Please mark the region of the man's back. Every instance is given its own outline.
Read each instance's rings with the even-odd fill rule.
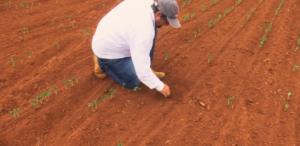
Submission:
[[[93,50],[96,55],[101,58],[115,59],[118,58],[129,57],[131,56],[130,51],[130,37],[132,33],[136,33],[137,26],[144,28],[143,32],[137,32],[139,33],[143,33],[143,36],[151,38],[155,37],[154,36],[154,16],[153,12],[151,8],[152,0],[125,0],[113,9],[106,15],[102,18],[98,25],[97,29],[93,38],[92,45]],[[151,47],[150,45],[149,51]]]

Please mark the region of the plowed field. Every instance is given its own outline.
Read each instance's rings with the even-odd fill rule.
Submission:
[[[46,0],[28,1],[28,5],[19,0],[5,1],[1,0],[0,11],[0,146],[116,146],[120,141],[125,146],[160,146],[164,145],[181,146],[273,146],[277,145],[288,146],[300,146],[300,107],[299,103],[300,71],[296,66],[300,64],[299,51],[295,50],[300,43],[300,31],[300,0],[285,0],[276,14],[282,0],[240,0],[240,4],[235,0],[220,0],[213,4],[207,0],[192,0],[184,5],[184,0],[179,0],[180,9],[179,16],[182,26],[178,29],[163,27],[158,30],[154,60],[151,65],[154,70],[166,72],[167,77],[163,81],[171,87],[171,97],[165,98],[157,91],[141,85],[142,90],[135,91],[123,88],[110,78],[102,80],[93,76],[93,53],[91,47],[91,41],[98,23],[102,17],[118,4],[118,0]],[[32,104],[32,100],[51,89],[51,94],[48,100],[44,97],[36,110]],[[96,113],[87,105],[99,98]],[[19,107],[20,118],[15,119],[9,112]],[[116,90],[112,101],[108,95],[110,88]],[[69,80],[73,78],[79,80],[72,87]],[[57,90],[57,97],[52,89],[54,85]],[[105,102],[100,97],[105,94],[107,95]],[[210,20],[215,20],[213,25],[209,27]],[[171,55],[165,60],[166,51]],[[266,39],[260,47],[264,34]],[[83,30],[89,30],[89,34],[85,34]],[[188,19],[182,18],[189,13]],[[14,58],[14,67],[10,59]],[[288,101],[288,93],[292,94]],[[67,81],[66,87],[62,82]],[[230,103],[228,100],[234,96]]]

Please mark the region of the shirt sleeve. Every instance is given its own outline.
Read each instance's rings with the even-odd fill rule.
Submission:
[[[140,81],[146,85],[151,89],[155,88],[159,91],[163,90],[164,84],[154,73],[153,73],[151,68],[150,53],[153,44],[154,34],[155,34],[154,29],[153,22],[149,21],[145,21],[139,20],[139,22],[143,22],[136,25],[132,26],[132,27],[129,32],[129,43],[131,56],[135,70]]]

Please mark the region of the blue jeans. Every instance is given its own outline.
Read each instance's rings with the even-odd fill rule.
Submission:
[[[137,76],[136,73],[131,57],[124,57],[126,58],[116,59],[104,59],[98,58],[98,62],[99,66],[106,74],[112,78],[119,84],[120,84],[122,87],[124,82],[125,84],[125,86],[123,87],[129,88],[131,89],[140,85],[140,81]],[[152,48],[150,52],[150,56],[151,62],[153,59],[155,46],[155,42],[157,34],[157,28],[155,28],[155,36],[154,36]]]

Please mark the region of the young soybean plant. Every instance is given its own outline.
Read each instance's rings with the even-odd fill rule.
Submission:
[[[71,83],[71,87],[75,86],[74,85],[74,82],[75,80],[76,79],[72,78],[68,81]]]
[[[110,100],[113,100],[113,95],[115,91],[116,90],[110,89],[109,92]]]
[[[90,107],[91,107],[93,112],[95,112],[94,105],[94,103],[92,102],[87,105]]]
[[[103,4],[103,8],[107,7],[105,6],[107,5]]]
[[[231,103],[231,102],[234,98],[234,96],[232,96],[227,99],[228,101],[228,107]]]
[[[66,91],[68,89],[66,85],[67,85],[67,82],[65,81],[63,81],[64,87],[65,85]]]
[[[300,43],[300,37],[297,41],[297,45],[299,45]]]
[[[169,53],[170,52],[166,52],[165,59],[166,61],[168,59]]]
[[[193,18],[194,17],[196,13],[194,12],[191,13],[191,18]]]
[[[79,76],[77,79],[76,77],[76,83],[77,85],[80,78]]]
[[[55,86],[53,84],[52,88],[54,91],[57,97],[57,90]]]
[[[194,33],[196,38],[198,31],[196,31]]]
[[[133,88],[134,91],[139,90],[140,90],[142,89],[138,86],[137,86]]]
[[[38,108],[38,104],[37,99],[33,99],[31,102],[31,103],[34,107],[36,110]]]
[[[293,95],[290,91],[288,94],[287,100],[289,100],[289,98]]]
[[[206,8],[206,6],[201,6],[202,11],[204,11]]]
[[[20,117],[19,112],[19,108],[15,109],[14,108],[11,112],[10,110],[10,114],[13,115],[14,119],[16,119]]]
[[[208,62],[209,64],[212,57],[210,54],[208,57]]]
[[[285,107],[284,111],[285,111],[289,108],[289,104],[287,103],[286,102]]]
[[[32,53],[28,52],[27,53],[28,58],[31,58],[31,54]]]
[[[22,61],[21,62],[22,64],[23,62],[22,58],[23,59],[22,55],[21,57],[18,58]]]
[[[105,95],[107,94],[105,94],[101,96],[102,99],[105,104],[105,100],[107,96]]]
[[[243,27],[244,23],[242,21],[241,25],[241,29]]]
[[[121,142],[117,143],[117,146],[123,146],[123,144],[124,143]]]
[[[72,19],[72,15],[68,15],[70,20]]]
[[[65,26],[62,26],[63,31],[65,32]]]
[[[12,61],[12,66],[15,66],[14,62],[14,58],[12,56],[10,59],[11,63]]]
[[[122,89],[123,91],[126,84],[124,81],[122,84]]]
[[[298,45],[295,49],[295,53],[299,48]]]
[[[75,24],[73,22],[72,27],[73,30],[75,28]]]
[[[57,49],[61,48],[60,47],[60,45],[58,44],[56,44]]]
[[[51,21],[53,25],[55,21],[52,19],[51,20]]]
[[[251,16],[251,14],[247,14],[247,18],[248,20]]]
[[[89,30],[84,30],[84,32],[86,36],[89,35]]]
[[[293,72],[297,69],[298,69],[299,66],[298,65],[294,65]]]

